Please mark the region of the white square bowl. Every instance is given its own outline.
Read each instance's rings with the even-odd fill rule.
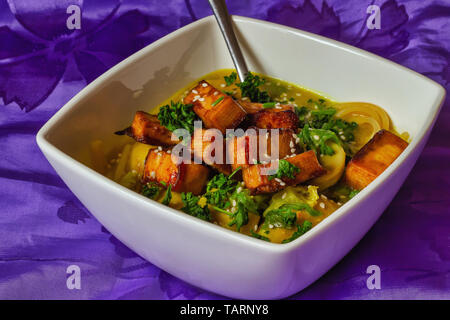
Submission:
[[[294,294],[316,280],[340,260],[364,235],[376,221],[393,198],[413,166],[425,144],[445,96],[445,90],[438,84],[408,69],[356,48],[312,34],[283,26],[243,17],[233,17],[250,70],[262,73],[326,93],[338,101],[365,101],[377,104],[386,109],[397,127],[410,133],[412,138],[410,145],[386,171],[354,198],[302,237],[288,244],[272,244],[243,235],[200,220],[160,204],[125,188],[89,168],[89,143],[95,139],[104,140],[108,149],[117,144],[119,138],[112,133],[128,125],[137,109],[150,109],[189,83],[205,74],[217,69],[233,67],[224,42],[214,19],[210,16],[178,30],[148,46],[117,65],[90,84],[72,99],[44,125],[37,135],[37,143],[53,167],[72,191],[99,221],[120,240],[144,258],[175,276],[197,286],[229,297],[254,299],[281,298]]]

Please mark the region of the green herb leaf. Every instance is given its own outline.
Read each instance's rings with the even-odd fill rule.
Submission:
[[[194,121],[199,119],[195,113],[192,109],[193,105],[191,104],[184,104],[181,102],[174,103],[172,100],[170,105],[166,105],[161,107],[158,114],[158,119],[161,123],[164,126],[171,131],[181,128],[188,130],[192,134],[194,130]]]
[[[164,197],[162,203],[162,204],[166,205],[170,205],[169,204],[172,198],[172,194],[171,189],[172,186],[169,184]]]
[[[271,210],[266,213],[265,216],[264,226],[267,227],[270,225],[280,228],[292,228],[295,224],[297,220],[297,211],[305,210],[307,212],[312,216],[318,216],[322,213],[312,208],[306,203],[302,203],[290,204],[288,203],[283,205],[276,209]]]
[[[241,90],[242,97],[247,97],[253,102],[258,102],[262,103],[271,102],[271,99],[269,95],[266,91],[261,91],[258,87],[265,83],[265,80],[256,75],[249,72],[244,82],[236,83],[236,84]]]
[[[252,237],[259,239],[264,241],[271,242],[269,238],[262,235],[256,233],[252,230],[251,229],[250,233]]]
[[[155,182],[150,182],[146,184],[142,187],[142,189],[141,194],[151,199],[156,199],[158,196],[161,190],[161,187]]]
[[[282,241],[282,243],[287,243],[292,241],[298,238],[304,234],[312,228],[312,223],[309,221],[304,221],[302,225],[301,226],[299,225],[297,226],[297,230],[293,233],[291,237]]]
[[[320,129],[311,129],[307,123],[300,132],[298,136],[306,149],[310,150],[314,150],[317,154],[326,155],[332,155],[336,152],[326,143],[329,141],[342,145],[341,141],[339,140],[334,132],[330,130]]]
[[[331,131],[335,133],[337,138],[341,141],[341,145],[343,146],[346,153],[350,155],[350,150],[347,144],[350,142],[354,141],[354,130],[359,126],[354,122],[348,122],[342,119],[336,118],[335,116],[337,109],[325,106],[325,100],[319,99],[317,102],[311,99],[308,102],[309,107],[304,106],[300,107],[295,107],[295,112],[299,118],[299,127],[303,127],[307,126],[313,129],[322,129]],[[326,152],[333,152],[330,154],[334,154],[333,150],[329,149]]]
[[[211,217],[209,211],[208,206],[201,207],[198,203],[200,199],[198,196],[194,196],[191,192],[187,193],[182,193],[181,196],[182,201],[184,205],[181,209],[181,210],[190,215],[206,221],[211,221]]]
[[[227,86],[229,86],[233,84],[234,84],[234,83],[237,79],[237,74],[236,72],[232,72],[229,76],[224,76],[224,80],[225,80]]]
[[[270,175],[267,180],[273,180],[271,179],[277,178],[281,179],[283,178],[294,179],[296,175],[296,174],[300,172],[300,168],[292,164],[286,160],[284,159],[280,159],[278,163],[278,167],[277,171],[274,175]]]
[[[207,184],[205,196],[210,204],[218,207],[222,209],[228,208],[230,206],[229,195],[235,192],[235,191],[238,186],[238,181],[232,179],[235,173],[241,169],[237,168],[231,175],[227,176],[222,173],[215,175]]]
[[[350,200],[351,199],[359,193],[361,191],[354,189],[352,189],[349,194],[348,196]]]
[[[239,191],[239,193],[237,189],[230,197],[231,201],[236,204],[236,211],[231,213],[232,220],[229,224],[229,226],[237,225],[236,226],[238,232],[242,226],[247,224],[249,220],[248,215],[249,212],[258,213],[258,204],[255,202],[248,189],[243,189]]]

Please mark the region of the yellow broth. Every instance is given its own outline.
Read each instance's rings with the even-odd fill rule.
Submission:
[[[91,144],[92,159],[101,167],[99,172],[105,172],[106,176],[134,191],[140,192],[142,188],[140,181],[145,158],[149,149],[155,147],[135,142],[128,143],[121,151],[105,156],[101,149],[101,142],[96,141]],[[260,89],[268,92],[270,96],[275,102],[288,103],[300,107],[304,106],[311,109],[316,109],[319,107],[313,102],[321,100],[329,107],[333,107],[337,103],[317,93],[288,82],[263,75],[258,75],[266,80]],[[322,214],[314,217],[303,211],[297,213],[298,221],[309,221],[314,226],[331,214],[344,203],[349,200],[348,187],[341,181],[324,192],[318,192],[313,208]],[[223,78],[229,75],[235,70],[229,69],[222,69],[210,73],[180,89],[164,101],[157,107],[147,111],[154,114],[158,113],[159,107],[168,104],[172,101],[179,101],[201,80],[205,80],[220,91],[231,93],[236,99],[241,99],[240,89],[234,84],[228,86]],[[280,243],[291,237],[295,229],[278,228],[272,226],[263,228],[261,224],[262,218],[257,214],[249,213],[249,223],[243,226],[239,232],[249,235],[258,235],[275,243]],[[237,231],[235,226],[229,226],[230,216],[210,208],[212,222],[226,228]],[[371,136],[370,127],[362,125],[355,132],[356,140],[366,140]],[[172,192],[172,199],[168,205],[178,210],[184,206],[179,193]],[[164,192],[157,197],[156,201],[163,202]]]

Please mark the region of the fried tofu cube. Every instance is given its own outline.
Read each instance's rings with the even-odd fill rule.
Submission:
[[[178,192],[191,192],[196,195],[201,194],[207,182],[209,174],[209,169],[201,164],[189,163],[182,162],[178,164],[172,157],[177,158],[166,150],[151,149],[148,154],[145,163],[143,178],[144,183],[152,181],[157,182],[163,185],[171,185],[173,191]]]
[[[244,109],[229,96],[216,89],[206,81],[201,80],[195,88],[192,89],[184,99],[184,104],[193,104],[193,110],[202,120],[207,128],[218,128],[222,133],[226,133],[226,129],[234,129],[244,120],[246,113]]]
[[[300,169],[300,171],[296,174],[294,179],[285,178],[279,179],[269,179],[269,175],[263,173],[261,168],[268,168],[271,164],[263,164],[251,165],[243,169],[243,178],[245,185],[253,194],[270,193],[278,191],[289,185],[296,185],[322,175],[326,173],[326,171],[319,163],[314,151],[308,151],[286,159],[286,160]]]
[[[250,129],[254,129],[254,131],[247,130],[248,134],[238,137],[234,137],[230,138],[227,144],[228,153],[232,159],[231,165],[233,170],[237,169],[239,167],[245,167],[256,163],[267,159],[258,158],[260,153],[266,153],[273,158],[272,151],[276,153],[276,148],[272,146],[272,135],[269,129],[264,137],[260,136],[258,128],[248,128]],[[296,141],[295,131],[288,129],[279,129],[278,134],[278,141],[275,136],[273,139],[277,142],[278,150],[278,155],[273,157],[281,159],[289,155],[295,154],[300,150],[295,141]]]
[[[349,186],[355,189],[360,190],[367,186],[387,168],[403,151],[408,145],[408,143],[394,134],[386,130],[379,130],[370,141],[353,156],[352,160],[348,163],[345,174],[345,180]]]
[[[225,141],[222,142],[222,156],[214,147],[218,144],[215,141],[214,136],[207,136],[207,130],[203,129],[196,129],[192,137],[191,142],[191,149],[195,158],[203,160],[202,161],[218,171],[227,175],[231,174],[232,170],[231,165],[226,163],[226,156]]]
[[[250,125],[260,128],[269,129],[274,129],[279,128],[290,129],[296,131],[298,127],[298,118],[294,111],[287,109],[279,109],[274,108],[270,109],[266,109],[259,111],[255,113],[249,114],[248,118]]]
[[[137,111],[132,122],[131,126],[121,131],[116,132],[116,134],[121,135],[125,134],[131,137],[137,141],[142,143],[159,146],[172,146],[178,144],[180,141],[177,139],[172,140],[172,132],[162,125],[160,123],[156,115],[152,115],[147,113],[143,111]]]

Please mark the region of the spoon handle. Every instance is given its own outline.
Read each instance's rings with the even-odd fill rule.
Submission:
[[[232,26],[232,22],[226,6],[225,0],[208,0],[212,9],[227,46],[236,69],[240,79],[243,83],[248,73],[248,69],[244,58]]]

